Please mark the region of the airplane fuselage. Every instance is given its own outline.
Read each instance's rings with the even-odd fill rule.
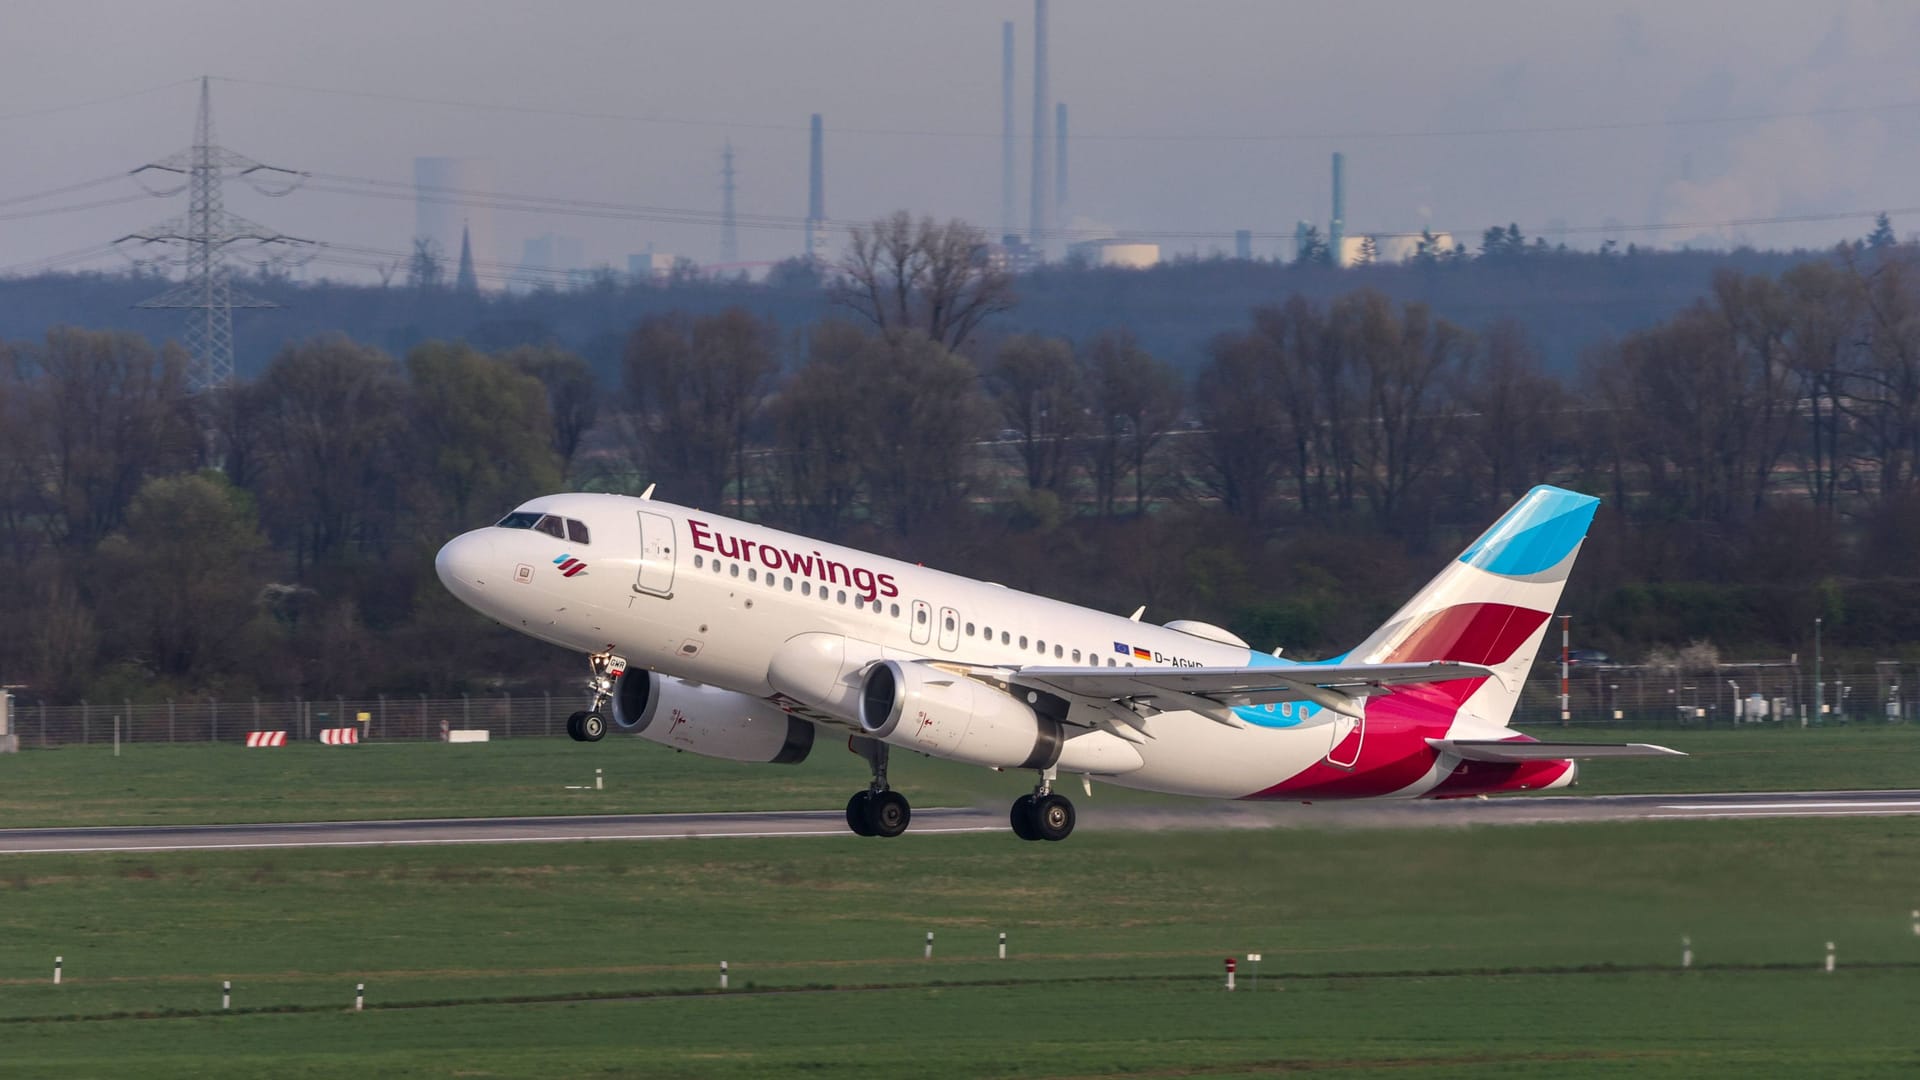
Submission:
[[[1062,668],[1242,668],[1288,664],[1201,623],[1178,629],[1154,625],[684,507],[621,495],[567,494],[532,499],[514,514],[565,520],[558,536],[525,525],[474,530],[448,544],[439,557],[440,576],[462,601],[510,628],[581,653],[616,650],[630,666],[776,703],[830,734],[860,734],[856,674],[876,661],[929,662],[968,669]],[[1076,738],[1125,741],[1088,773],[1126,787],[1216,798],[1420,797],[1563,786],[1573,778],[1571,762],[1472,763],[1435,748],[1427,740],[1496,734],[1506,725],[1475,720],[1470,698],[1418,689],[1365,699],[1364,717],[1346,716],[1304,700],[1237,706],[1226,716],[1159,706],[1111,733],[1067,717]]]

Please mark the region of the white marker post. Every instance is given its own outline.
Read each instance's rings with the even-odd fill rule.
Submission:
[[[1230,992],[1235,991],[1235,978],[1236,962],[1233,957],[1228,957],[1224,960],[1226,979],[1226,990]]]
[[[62,978],[63,956],[56,956],[53,974],[53,983],[59,986],[62,982]]]
[[[1835,968],[1835,943],[1830,941],[1826,943],[1826,953],[1824,967],[1825,972],[1830,974],[1834,972]]]
[[[604,789],[602,769],[596,767],[595,776],[594,789],[597,791]]]
[[[719,989],[723,991],[728,990],[729,982],[728,963],[725,959],[720,962],[719,985]]]
[[[230,1009],[231,997],[231,984],[230,980],[223,980],[221,1007],[223,1011]]]
[[[1000,932],[998,938],[998,958],[1005,961],[1007,954],[1007,936],[1005,932]],[[1916,932],[1920,932],[1918,928]]]
[[[1912,931],[1915,936],[1920,937],[1920,909],[1916,909],[1911,912],[1912,926]]]
[[[928,931],[926,936],[923,959],[931,960],[933,953],[934,932]]]
[[[354,1005],[354,1010],[357,1012],[363,1011],[364,1003],[364,983],[357,983]]]
[[[1683,950],[1681,960],[1681,965],[1683,969],[1690,969],[1692,964],[1693,956],[1691,945],[1690,936],[1683,936],[1682,941]]]
[[[1252,980],[1250,990],[1257,992],[1259,965],[1263,956],[1259,953],[1249,953],[1247,957],[1248,962],[1252,965],[1251,970]]]

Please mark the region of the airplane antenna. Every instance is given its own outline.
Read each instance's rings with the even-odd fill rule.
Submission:
[[[1146,605],[1142,605],[1128,618],[1136,622],[1140,621],[1146,609]]]
[[[639,497],[641,500],[650,500],[657,484],[649,484]]]

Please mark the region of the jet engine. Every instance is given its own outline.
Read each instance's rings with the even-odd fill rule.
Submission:
[[[619,679],[613,698],[613,727],[659,743],[705,756],[752,763],[798,764],[806,759],[812,747],[815,732],[813,724],[788,714],[769,702],[733,691],[690,683],[654,672],[630,670]]]
[[[864,676],[859,703],[859,719],[864,733],[895,746],[953,760],[1000,768],[1045,769],[1059,761],[1064,740],[1061,722],[1038,715],[1028,704],[968,677],[919,663],[886,660],[873,665]]]

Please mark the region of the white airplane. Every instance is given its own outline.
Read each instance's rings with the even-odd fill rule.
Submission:
[[[1381,797],[1450,797],[1567,787],[1580,757],[1674,754],[1661,746],[1538,742],[1511,729],[1510,718],[1599,500],[1546,486],[1534,488],[1378,630],[1343,657],[1298,663],[1260,652],[1224,628],[1185,619],[1157,626],[991,584],[652,499],[608,494],[557,494],[528,501],[496,524],[451,539],[436,556],[437,575],[461,601],[508,627],[589,656],[591,704],[568,721],[573,739],[595,742],[611,727],[698,754],[747,762],[801,763],[822,731],[847,738],[871,766],[872,782],[847,803],[847,824],[859,835],[899,836],[910,824],[910,803],[887,782],[890,748],[1039,776],[1034,791],[1013,803],[1009,823],[1021,839],[1063,840],[1074,828],[1074,807],[1053,786],[1063,772],[1144,790],[1213,798],[1309,800]]]

